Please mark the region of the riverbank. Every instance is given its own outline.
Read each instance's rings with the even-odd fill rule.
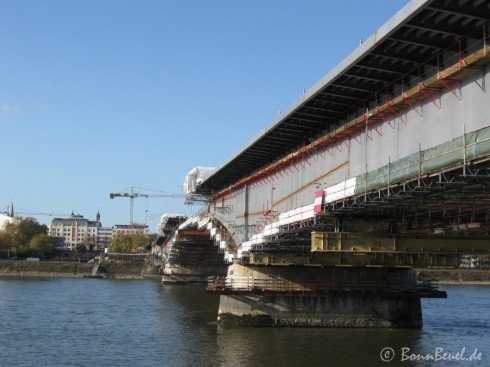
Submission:
[[[0,260],[0,277],[50,277],[81,278],[91,276],[95,264],[72,262],[50,261],[38,261],[32,262],[20,260]],[[119,279],[146,279],[155,277],[151,274],[147,274],[146,267],[143,262],[113,262],[103,261],[98,270],[97,275],[104,278]]]
[[[81,278],[91,276],[95,264],[73,262],[51,261],[38,261],[32,262],[20,260],[0,260],[0,277],[52,277]],[[424,279],[437,280],[441,285],[444,284],[456,285],[460,284],[483,285],[490,285],[490,270],[438,268],[425,269],[416,269],[417,279]],[[161,276],[140,261],[133,261],[117,262],[103,261],[100,266],[97,275],[107,278],[114,279],[152,279],[161,280]]]
[[[449,269],[441,268],[427,269],[416,269],[418,279],[425,279],[436,280],[441,285],[456,285],[460,284],[471,285],[490,285],[490,270],[486,269],[459,269],[447,268]]]

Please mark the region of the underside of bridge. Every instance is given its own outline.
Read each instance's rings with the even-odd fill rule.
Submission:
[[[473,254],[488,255],[490,251],[490,170],[486,160],[428,175],[368,192],[358,194],[324,206],[322,212],[310,219],[290,225],[250,250],[249,262],[255,264],[304,264],[345,265],[430,266],[446,266],[457,267],[461,255]],[[339,246],[342,240],[350,246]],[[404,246],[394,246],[398,243],[404,242]]]
[[[162,271],[162,283],[202,283],[206,282],[209,276],[223,275],[226,274],[227,266],[224,261],[222,252],[215,245],[214,241],[209,238],[209,234],[205,231],[193,230],[175,230],[170,239],[164,246],[163,251],[165,259]]]
[[[470,255],[488,259],[490,252],[490,102],[486,86],[489,81],[490,50],[489,41],[490,3],[479,0],[413,0],[321,80],[264,132],[197,187],[196,196],[209,200],[208,214],[225,228],[235,247],[227,250],[236,257],[226,276],[213,278],[207,290],[222,294],[219,317],[227,322],[287,326],[363,326],[422,327],[420,297],[445,297],[436,284],[415,278],[414,267],[457,267],[462,256]]]

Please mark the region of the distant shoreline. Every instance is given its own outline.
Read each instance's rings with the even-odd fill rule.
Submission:
[[[85,277],[82,275],[77,275],[66,273],[59,273],[37,272],[31,272],[25,273],[21,272],[17,273],[4,273],[0,272],[0,279],[28,278],[62,278],[85,279],[89,279],[89,277]],[[103,276],[102,279],[124,279],[128,280],[145,279],[152,279],[152,277],[119,274],[117,275],[107,276]]]
[[[17,278],[83,278],[91,275],[94,265],[85,263],[71,262],[49,261],[30,262],[19,260],[0,260],[0,279]],[[418,279],[427,279],[437,281],[439,285],[477,285],[490,286],[490,270],[439,268],[415,268]],[[147,268],[143,262],[131,262],[117,263],[103,262],[101,265],[97,274],[109,279],[161,279],[161,275],[148,273]]]
[[[439,285],[482,285],[486,286],[490,285],[490,270],[486,269],[470,269],[438,268],[421,268],[416,270],[418,280],[419,279],[428,279],[437,281]]]
[[[490,281],[460,281],[462,282],[454,281],[446,281],[442,280],[444,281],[438,281],[438,284],[441,285],[473,285],[490,286]]]
[[[17,278],[86,278],[92,275],[94,264],[81,263],[75,262],[47,261],[39,261],[33,262],[18,260],[0,260],[0,279]],[[155,275],[147,274],[146,267],[143,262],[132,262],[116,263],[104,262],[100,265],[98,273],[96,274],[108,279],[156,279]]]

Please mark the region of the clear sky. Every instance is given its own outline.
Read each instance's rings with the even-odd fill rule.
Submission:
[[[181,193],[186,174],[195,166],[219,167],[289,106],[358,46],[360,39],[366,39],[406,4],[408,0],[235,0],[2,0],[0,6],[0,213],[12,202],[17,213],[79,214],[93,220],[99,209],[103,226],[128,223],[130,202],[127,198],[109,199],[110,192],[128,192],[133,185],[137,192],[150,194]],[[154,197],[135,199],[134,220],[141,223],[147,222],[153,233],[163,212],[191,214],[199,208],[185,206],[183,199]],[[49,224],[53,218],[48,215],[34,216],[39,222]]]

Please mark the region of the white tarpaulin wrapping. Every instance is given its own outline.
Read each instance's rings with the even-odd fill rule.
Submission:
[[[332,186],[325,189],[325,202],[328,203],[343,199],[351,196],[355,194],[356,181],[356,177],[349,179],[338,184]]]
[[[216,168],[202,167],[195,167],[188,173],[184,182],[184,192],[186,195],[191,194],[196,192],[197,186],[203,182],[215,172]]]

